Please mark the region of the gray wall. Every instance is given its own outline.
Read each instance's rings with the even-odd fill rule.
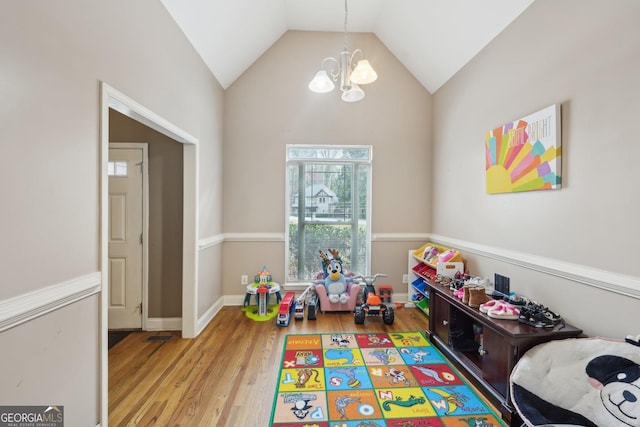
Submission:
[[[361,102],[351,104],[340,101],[339,90],[326,94],[314,94],[306,88],[325,57],[340,55],[343,43],[343,34],[291,31],[282,36],[264,55],[225,92],[224,203],[224,227],[225,231],[223,284],[225,295],[241,295],[240,274],[253,275],[265,263],[278,282],[283,280],[285,266],[283,237],[285,224],[285,144],[369,144],[373,146],[372,234],[377,239],[372,246],[372,270],[389,274],[388,282],[397,286],[398,292],[406,292],[406,287],[401,284],[407,263],[407,250],[420,242],[403,240],[402,233],[427,233],[431,219],[431,133],[432,97],[373,34],[349,34],[349,50],[361,48],[379,75],[377,82],[363,86],[366,96]],[[392,234],[391,242],[384,238]]]
[[[100,80],[105,82],[200,140],[199,151],[200,239],[222,234],[222,89],[159,1],[154,0],[95,2],[76,0],[45,2],[27,0],[18,2],[4,1],[0,18],[0,103],[0,156],[4,161],[0,173],[0,192],[4,204],[0,214],[0,269],[1,275],[0,302],[5,303],[60,285],[97,272],[99,267],[99,190]],[[66,424],[73,426],[95,426],[100,420],[100,394],[99,295],[94,295],[0,333],[0,346],[2,350],[0,401],[4,404],[56,404],[65,406]],[[198,273],[198,295],[210,304],[221,297],[220,271],[221,253],[215,246],[201,252],[207,269]]]
[[[637,164],[640,153],[640,145],[635,137],[640,107],[640,27],[636,22],[640,14],[640,3],[633,0],[622,0],[611,3],[593,0],[537,0],[511,25],[434,95],[434,148],[433,233],[461,240],[463,245],[486,245],[496,250],[542,258],[543,265],[561,261],[566,265],[626,276],[640,296],[638,253],[640,197]],[[489,195],[485,193],[484,153],[484,135],[491,129],[529,114],[554,103],[560,103],[562,110],[562,168],[563,188],[558,191]],[[640,302],[633,298],[482,256],[467,254],[467,258],[476,272],[493,278],[495,271],[510,276],[512,288],[550,306],[589,334],[618,338],[637,333],[640,322]],[[442,177],[447,177],[446,185],[440,185]]]

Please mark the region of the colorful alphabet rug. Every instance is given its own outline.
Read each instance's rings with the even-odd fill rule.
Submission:
[[[430,344],[421,332],[403,332],[399,333],[358,333],[291,335],[286,336],[278,383],[271,414],[271,427],[394,427],[507,426],[500,418],[466,382],[437,349]]]

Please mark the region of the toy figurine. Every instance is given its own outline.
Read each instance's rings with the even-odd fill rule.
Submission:
[[[258,287],[260,285],[265,285],[270,286],[270,285],[272,281],[272,276],[266,268],[266,266],[263,266],[261,271],[257,273],[254,277],[254,286]]]
[[[347,282],[342,270],[342,263],[334,258],[330,264],[327,277],[325,277],[324,282],[325,287],[327,290],[329,300],[333,303],[340,302],[345,304],[348,300],[349,296],[346,292],[347,288]]]
[[[331,260],[327,255],[326,253],[321,250],[319,250],[320,255],[321,259],[321,264],[323,272],[323,277],[327,277],[328,275],[328,267],[330,266]]]
[[[341,258],[337,249],[327,249],[332,256],[330,259],[327,254],[320,250],[321,262],[323,268],[324,278],[317,282],[325,286],[330,302],[335,303],[341,302],[343,304],[347,302],[349,298],[347,291],[347,280],[343,273]]]

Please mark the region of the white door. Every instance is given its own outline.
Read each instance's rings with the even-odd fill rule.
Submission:
[[[142,148],[109,148],[109,210],[108,250],[109,266],[109,300],[108,325],[109,329],[142,329],[144,262],[143,257],[143,187],[143,164],[145,152]]]

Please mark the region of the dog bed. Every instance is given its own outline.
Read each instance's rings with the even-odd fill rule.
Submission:
[[[555,425],[596,427],[609,426],[629,426],[640,427],[640,347],[629,342],[599,338],[575,338],[548,342],[532,348],[518,361],[510,377],[512,402],[527,426]]]

